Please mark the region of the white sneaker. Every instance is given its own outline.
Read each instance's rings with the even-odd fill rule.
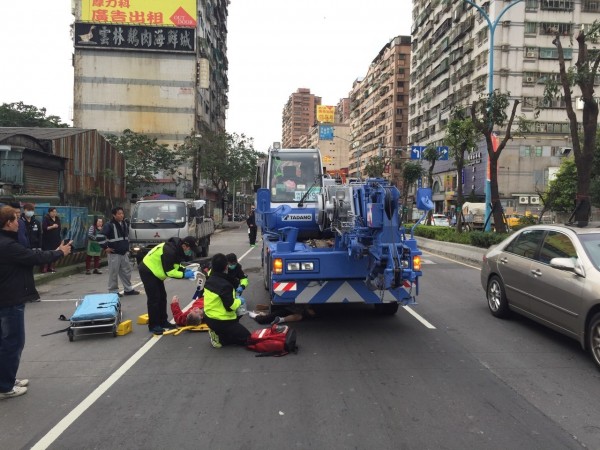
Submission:
[[[16,397],[23,395],[27,392],[27,387],[24,387],[14,386],[12,390],[8,392],[4,392],[4,393],[0,392],[0,400]]]
[[[24,387],[28,386],[29,382],[29,380],[27,379],[16,379],[15,382],[14,386],[19,387]]]

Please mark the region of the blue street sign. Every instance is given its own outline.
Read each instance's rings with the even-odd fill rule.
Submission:
[[[322,140],[333,140],[334,134],[333,126],[329,125],[319,125],[319,139]]]
[[[419,177],[417,181],[417,187],[420,188],[422,187],[422,177]]]
[[[438,156],[438,160],[448,160],[449,158],[449,147],[447,146],[441,146],[437,147]]]
[[[425,146],[411,146],[411,150],[410,159],[413,160],[419,160],[422,158],[422,154],[425,149]]]

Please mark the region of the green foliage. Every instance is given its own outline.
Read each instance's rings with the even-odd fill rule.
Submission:
[[[165,144],[158,144],[156,138],[151,138],[143,134],[136,133],[126,128],[120,136],[110,135],[106,136],[107,141],[111,143],[124,157],[126,161],[125,168],[125,174],[126,188],[127,192],[133,192],[142,184],[155,182],[155,174],[161,171],[172,174],[176,171],[179,161]]]
[[[469,245],[484,248],[488,248],[492,245],[497,244],[506,238],[509,234],[501,233],[488,233],[480,231],[474,231],[466,233],[458,233],[454,228],[448,227],[441,227],[420,225],[415,228],[415,235],[429,239],[433,239],[439,241],[456,243],[465,245]]]
[[[553,210],[559,212],[571,212],[574,208],[577,191],[577,168],[573,159],[569,158],[564,158],[554,180],[550,181],[546,192],[545,201],[548,206]]]
[[[409,161],[403,167],[402,173],[403,179],[406,185],[410,186],[415,183],[418,179],[424,175],[424,170],[422,166],[418,163]]]
[[[379,156],[372,156],[368,161],[362,170],[367,177],[382,178],[385,168],[387,164],[386,158]]]
[[[55,128],[66,128],[69,124],[62,123],[60,117],[54,115],[46,116],[46,108],[39,109],[31,105],[27,105],[22,102],[4,103],[0,106],[0,126],[5,127],[32,127]]]

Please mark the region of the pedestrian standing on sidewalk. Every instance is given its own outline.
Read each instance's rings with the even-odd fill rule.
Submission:
[[[42,222],[42,250],[54,250],[61,244],[61,222],[55,207],[49,207],[47,213]],[[42,267],[42,273],[51,272],[56,272],[55,267],[55,262]]]
[[[255,207],[251,205],[251,210],[249,215],[246,221],[248,228],[249,240],[250,246],[254,247],[256,243],[257,231],[257,229],[255,217]]]
[[[118,281],[120,279],[124,288],[124,295],[138,295],[140,292],[134,289],[131,283],[131,278],[132,268],[129,259],[129,241],[128,236],[129,232],[129,228],[127,224],[124,220],[124,211],[122,207],[114,207],[111,212],[113,217],[108,223],[103,226],[102,233],[107,239],[101,246],[106,249],[108,262],[108,291],[112,293],[117,293],[120,297]]]
[[[42,224],[34,217],[35,209],[34,205],[30,203],[23,204],[23,212],[20,219],[19,230],[19,237],[18,239],[20,243],[31,249],[41,249],[42,245]]]
[[[25,341],[25,326],[24,321],[25,303],[39,299],[39,295],[36,289],[33,274],[33,267],[37,265],[50,264],[71,252],[71,245],[60,243],[57,249],[49,251],[32,250],[25,247],[18,242],[18,232],[19,222],[17,210],[9,206],[5,206],[0,209],[0,275],[0,334],[0,400],[20,396],[27,392],[28,380],[16,378]]]
[[[102,234],[103,222],[103,218],[95,217],[94,222],[90,227],[88,231],[88,240],[86,252],[86,274],[91,275],[92,260],[94,267],[93,274],[103,274],[100,270],[100,258],[102,250],[101,246],[107,238]]]

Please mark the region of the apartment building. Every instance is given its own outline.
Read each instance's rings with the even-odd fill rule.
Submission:
[[[381,156],[390,160],[384,176],[400,186],[402,153],[408,142],[408,126],[409,88],[411,64],[411,36],[397,36],[383,46],[368,68],[365,77],[355,80],[349,96],[350,102],[350,148],[348,173],[351,178],[365,176],[362,170],[370,157]]]
[[[539,192],[544,190],[571,147],[569,128],[563,101],[546,102],[543,98],[545,80],[558,78],[558,53],[552,42],[557,32],[561,35],[567,67],[576,61],[578,49],[568,40],[584,26],[600,18],[600,9],[598,0],[525,0],[509,7],[510,1],[475,1],[493,21],[506,9],[495,30],[493,50],[490,46],[488,26],[481,13],[465,1],[435,0],[413,0],[413,13],[411,79],[409,121],[409,145],[443,145],[446,124],[454,107],[469,105],[488,92],[489,56],[493,52],[493,87],[521,102],[516,113],[533,122],[532,131],[524,137],[510,141],[500,157],[498,173],[500,197],[506,212],[537,211],[540,206]],[[483,199],[488,154],[482,141],[468,157],[467,166],[462,174],[457,174],[451,161],[437,161],[433,187],[436,212],[449,211],[455,204],[457,183],[462,183],[465,195]],[[580,120],[582,115],[581,106],[575,105]],[[500,137],[506,132],[498,129]],[[539,107],[539,116],[534,115]]]
[[[186,137],[203,130],[224,131],[228,104],[227,21],[229,0],[182,0],[175,4],[167,2],[159,6],[146,4],[143,0],[130,0],[126,2],[73,2],[74,26],[74,127],[96,129],[103,134],[119,134],[127,129],[150,136],[167,145],[182,144]],[[182,191],[191,190],[184,179]],[[209,188],[206,193],[210,200],[214,193]]]
[[[321,104],[321,98],[312,94],[308,88],[298,88],[297,91],[291,94],[283,109],[282,116],[282,148],[300,148],[306,145],[306,136],[309,132],[310,128],[316,123],[316,107]]]

